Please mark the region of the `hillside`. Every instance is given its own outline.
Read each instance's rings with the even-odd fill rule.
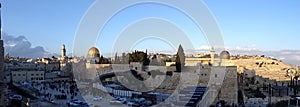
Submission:
[[[238,66],[238,71],[240,74],[243,70],[244,69],[254,70],[256,71],[256,75],[263,76],[261,77],[267,78],[278,81],[289,81],[290,79],[291,78],[287,76],[287,72],[290,75],[294,75],[295,72],[297,68],[296,67],[291,65],[277,60],[272,58],[268,58],[259,56],[253,56],[251,57],[235,57],[231,60],[234,65]],[[294,72],[291,72],[292,71]]]

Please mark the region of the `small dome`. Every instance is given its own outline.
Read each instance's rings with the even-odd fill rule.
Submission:
[[[99,57],[100,56],[100,52],[99,51],[96,47],[91,47],[93,48],[90,48],[88,52],[88,56],[93,57]]]
[[[224,52],[223,50],[220,54],[220,58],[223,59],[230,59],[230,53],[229,52],[224,50]]]

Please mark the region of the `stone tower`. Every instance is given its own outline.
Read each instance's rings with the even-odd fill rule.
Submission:
[[[66,51],[64,43],[62,46],[61,52],[61,56],[64,57],[66,56]]]
[[[5,107],[6,105],[6,92],[7,88],[6,90],[7,86],[6,83],[4,79],[5,75],[4,68],[4,53],[3,40],[1,38],[2,34],[1,27],[2,29],[1,24],[2,24],[1,21],[1,9],[0,12],[0,93],[1,91],[0,96],[0,107]],[[0,4],[0,10],[1,8],[1,2]]]
[[[214,47],[212,47],[210,53],[211,60],[211,64],[214,65],[215,56],[215,52]]]

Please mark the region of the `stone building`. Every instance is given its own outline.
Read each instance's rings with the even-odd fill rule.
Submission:
[[[256,74],[255,70],[250,70],[246,69],[245,71],[244,69],[244,77],[251,78],[252,78],[256,76]]]
[[[73,63],[73,68],[74,74],[77,79],[86,80],[91,80],[95,79],[98,75],[112,71],[111,63],[110,65],[109,62],[107,58],[104,58],[101,54],[100,56],[100,51],[95,47],[93,47],[88,50],[87,55],[84,59],[85,60],[78,61],[80,62]]]
[[[4,49],[3,40],[1,39],[2,35],[2,29],[1,24],[2,26],[1,19],[1,13],[0,14],[0,30],[1,28],[0,33],[0,107],[5,107],[7,102],[6,103],[7,95],[6,97],[7,92],[5,91],[7,91],[7,87],[6,83],[4,79],[5,79],[4,63]],[[0,10],[1,8],[1,2],[0,4]],[[1,10],[0,11],[1,12]]]
[[[36,82],[41,82],[45,80],[45,71],[11,71],[11,76],[12,82],[23,82],[27,81],[31,82],[35,81]]]
[[[129,66],[130,68],[130,69],[139,71],[143,71],[144,70],[143,67],[144,69],[143,62],[130,62]]]
[[[231,61],[231,56],[229,52],[225,50],[223,51],[222,51],[218,56],[215,52],[214,48],[212,48],[209,55],[205,55],[200,57],[189,57],[185,58],[185,66],[197,66],[199,64],[213,66],[234,66],[232,59]]]

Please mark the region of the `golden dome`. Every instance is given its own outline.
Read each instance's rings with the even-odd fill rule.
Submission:
[[[100,56],[100,52],[99,51],[96,47],[91,47],[93,48],[90,48],[88,52],[88,56]]]
[[[229,52],[224,50],[224,52],[223,50],[220,54],[220,58],[223,59],[230,59],[230,53]]]

